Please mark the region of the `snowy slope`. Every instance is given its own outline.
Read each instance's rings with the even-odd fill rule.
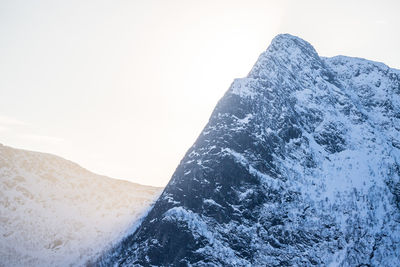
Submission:
[[[98,264],[105,266],[116,264],[122,266],[391,266],[400,265],[400,72],[383,64],[362,59],[345,57],[321,58],[309,43],[299,38],[286,34],[275,37],[268,49],[261,55],[247,77],[235,80],[217,105],[206,127],[184,157],[163,193],[136,232],[130,235],[98,260]]]
[[[87,261],[97,257],[100,252],[119,240],[121,236],[126,234],[140,216],[143,215],[160,192],[160,188],[139,185],[94,174],[74,163],[53,155],[16,149],[0,145],[0,266],[75,266],[84,265]]]

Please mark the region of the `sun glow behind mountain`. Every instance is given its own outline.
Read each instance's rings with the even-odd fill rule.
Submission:
[[[288,32],[301,36],[314,44],[321,55],[332,56],[338,51],[351,56],[360,56],[381,61],[398,68],[400,64],[400,56],[397,52],[400,40],[396,33],[400,25],[396,12],[399,7],[397,1],[367,2],[336,1],[330,4],[322,4],[317,1],[305,1],[300,4],[294,1],[106,1],[65,2],[57,1],[2,1],[0,12],[0,108],[0,141],[13,146],[54,153],[76,161],[96,172],[145,184],[165,185],[182,157],[205,125],[213,108],[235,78],[244,76],[271,39],[279,32]]]

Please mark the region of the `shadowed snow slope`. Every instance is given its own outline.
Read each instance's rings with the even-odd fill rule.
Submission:
[[[53,155],[16,149],[0,145],[0,266],[76,266],[83,265],[129,232],[134,225],[135,221],[147,211],[152,202],[160,194],[160,188],[145,186],[94,174],[74,163]]]
[[[235,80],[217,105],[206,127],[184,157],[164,191],[138,229],[97,261],[104,266],[120,265],[125,266],[348,266],[399,266],[400,259],[400,72],[383,64],[362,59],[345,57],[321,58],[309,43],[299,38],[286,34],[275,37],[268,49],[262,54],[247,77]]]

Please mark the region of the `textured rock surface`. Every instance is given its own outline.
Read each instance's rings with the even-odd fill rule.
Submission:
[[[88,261],[99,256],[103,250],[119,241],[127,232],[139,217],[143,215],[160,192],[160,188],[139,185],[94,174],[74,163],[53,155],[10,148],[0,144],[0,266],[82,266]]]
[[[181,162],[167,187],[138,230],[98,260],[99,265],[144,266],[315,266],[397,266],[400,259],[400,72],[383,64],[362,59],[345,57],[321,58],[308,42],[290,35],[278,35],[260,57],[246,78],[236,79],[216,107],[207,125]]]

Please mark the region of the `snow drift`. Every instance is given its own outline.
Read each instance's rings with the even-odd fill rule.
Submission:
[[[94,174],[74,163],[53,155],[16,149],[0,145],[0,266],[81,266],[96,257],[104,250],[119,240],[123,236],[127,234],[137,219],[144,214],[152,202],[159,194],[160,188],[145,186]]]

